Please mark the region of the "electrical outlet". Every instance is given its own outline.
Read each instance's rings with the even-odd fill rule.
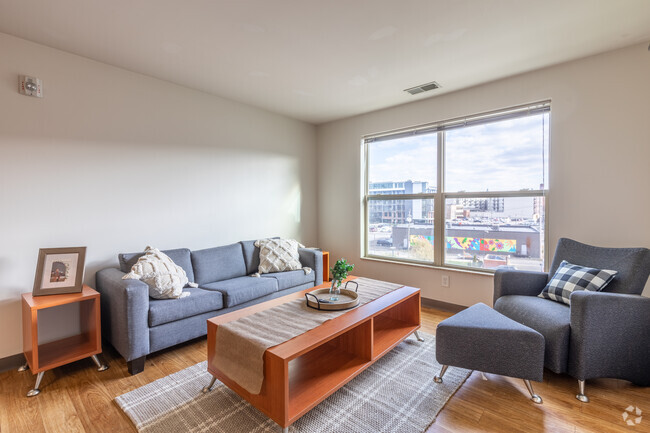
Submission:
[[[441,283],[442,287],[449,287],[450,285],[450,279],[448,275],[442,275],[442,279]]]

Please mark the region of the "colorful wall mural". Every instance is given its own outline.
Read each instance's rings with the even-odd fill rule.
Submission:
[[[415,235],[410,235],[409,241],[412,248],[419,241],[428,241],[432,246],[434,242],[434,238],[433,236]]]
[[[492,239],[457,237],[446,237],[446,249],[459,249],[477,251],[503,252],[516,253],[516,240]]]
[[[482,251],[517,253],[516,245],[517,244],[516,240],[496,239],[473,238],[465,237],[446,237],[446,249],[457,249],[475,251]],[[417,241],[426,240],[432,245],[434,244],[434,236],[410,235],[409,241],[412,247]]]

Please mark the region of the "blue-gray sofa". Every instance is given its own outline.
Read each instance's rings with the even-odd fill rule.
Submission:
[[[299,249],[301,265],[313,269],[308,275],[302,270],[265,274],[258,278],[249,276],[257,272],[259,264],[259,250],[251,240],[218,247],[194,251],[185,248],[162,251],[184,269],[190,282],[198,283],[198,288],[184,288],[192,294],[186,298],[172,299],[154,299],[149,297],[148,287],[143,281],[122,278],[144,253],[118,254],[120,268],[105,268],[96,274],[96,288],[101,294],[102,335],[126,359],[130,374],[136,374],[144,370],[146,355],[207,334],[206,319],[318,285],[322,283],[323,269],[322,252],[312,249]]]

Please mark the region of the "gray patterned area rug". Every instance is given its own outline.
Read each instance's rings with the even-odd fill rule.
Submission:
[[[435,360],[435,336],[421,332],[426,342],[418,343],[412,335],[362,373],[290,426],[289,431],[293,433],[325,433],[336,432],[357,433],[398,432],[410,433],[423,432],[433,423],[437,415],[449,399],[470,375],[471,371],[452,367],[445,373],[443,384],[434,384],[433,377],[441,367]],[[193,366],[117,397],[115,401],[133,422],[139,432],[153,433],[174,432],[211,432],[222,433],[245,432],[281,432],[279,426],[218,381],[211,392],[204,395],[201,391],[212,377],[206,370],[206,361]]]

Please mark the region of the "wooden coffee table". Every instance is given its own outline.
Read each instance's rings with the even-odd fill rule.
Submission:
[[[411,334],[415,333],[416,338],[422,341],[416,331],[420,328],[420,289],[404,286],[356,308],[286,342],[270,348],[264,354],[264,380],[260,394],[251,394],[218,370],[212,363],[215,351],[216,332],[220,325],[299,298],[304,298],[304,294],[316,288],[308,289],[213,318],[208,320],[208,370],[213,376],[212,382],[203,389],[207,393],[218,379],[282,427],[284,432],[288,432],[288,427],[311,409],[363,371]],[[329,287],[328,283],[315,288]]]

